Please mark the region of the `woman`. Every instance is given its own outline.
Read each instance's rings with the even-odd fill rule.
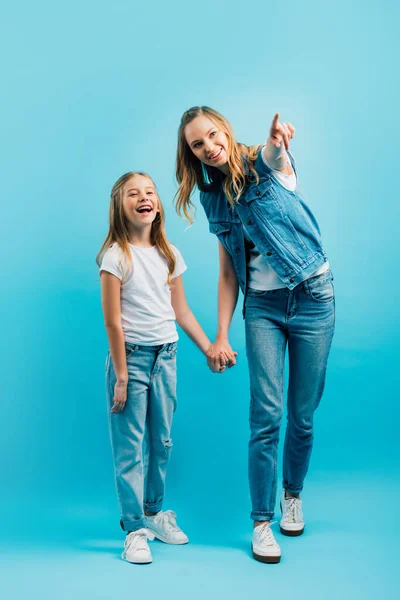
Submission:
[[[298,191],[295,164],[288,145],[296,132],[291,124],[279,122],[279,113],[274,116],[266,145],[247,147],[235,140],[232,128],[228,121],[216,111],[204,106],[191,108],[184,113],[179,127],[176,172],[179,185],[176,200],[177,212],[192,221],[190,195],[196,185],[200,191],[200,200],[209,221],[210,231],[218,236],[220,265],[217,338],[208,356],[208,364],[214,371],[218,367],[222,356],[232,352],[228,339],[228,330],[237,301],[239,286],[244,295],[244,312],[246,331],[246,346],[251,383],[249,465],[249,476],[252,505],[251,517],[254,521],[252,548],[254,559],[273,564],[280,561],[281,551],[270,527],[276,501],[278,440],[283,408],[284,355],[288,345],[289,359],[288,419],[284,449],[280,530],[284,535],[295,536],[303,534],[304,525],[300,495],[309,464],[313,440],[313,416],[323,393],[327,361],[333,335],[335,315],[333,279],[321,241],[318,223]]]

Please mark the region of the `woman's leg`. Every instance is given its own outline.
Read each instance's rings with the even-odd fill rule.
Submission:
[[[313,443],[313,421],[314,413],[319,404],[323,392],[328,358],[334,330],[335,312],[333,287],[329,276],[323,275],[304,282],[299,290],[294,295],[292,317],[288,320],[289,334],[289,378],[287,424],[284,449],[283,468],[283,485],[285,490],[295,495],[301,492],[308,469]]]
[[[276,290],[269,292],[249,292],[246,299],[246,344],[251,388],[250,421],[251,436],[249,446],[249,477],[252,506],[251,518],[255,521],[269,521],[273,518],[276,498],[277,472],[277,456],[280,426],[283,412],[283,404],[284,360],[287,337],[284,319],[287,301],[287,290]]]
[[[106,382],[109,428],[114,464],[115,478],[121,518],[121,525],[125,531],[134,531],[146,526],[146,520],[143,510],[143,479],[142,446],[144,433],[148,400],[149,376],[154,359],[149,351],[141,351],[140,346],[134,346],[128,352],[127,362],[129,379],[126,405],[121,413],[110,413],[116,378],[110,355],[108,355],[106,370]]]
[[[172,448],[171,432],[172,420],[176,405],[176,352],[177,342],[163,345],[158,355],[151,376],[149,395],[149,401],[147,417],[147,433],[146,440],[148,452],[148,463],[147,467],[144,506],[147,514],[156,513],[162,509],[165,487],[166,472]]]

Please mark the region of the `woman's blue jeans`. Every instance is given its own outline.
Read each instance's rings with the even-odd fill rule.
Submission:
[[[332,273],[328,272],[309,279],[290,290],[286,288],[272,291],[261,291],[249,289],[246,296],[245,322],[246,326],[246,345],[250,376],[251,395],[250,412],[249,477],[252,506],[251,519],[259,521],[273,519],[276,498],[277,478],[277,456],[280,426],[282,420],[284,400],[284,366],[286,347],[289,355],[289,382],[287,404],[287,421],[283,461],[283,488],[289,492],[298,493],[303,489],[304,480],[307,473],[313,444],[313,416],[323,394],[327,362],[333,336],[335,320],[335,305]]]

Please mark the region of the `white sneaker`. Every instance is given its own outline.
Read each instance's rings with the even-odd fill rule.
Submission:
[[[176,513],[171,510],[164,511],[166,512],[160,511],[155,515],[151,516],[147,516],[148,529],[152,532],[157,539],[169,544],[186,544],[189,540],[185,533],[177,526],[176,519]]]
[[[150,549],[146,540],[154,540],[154,536],[151,532],[144,528],[131,532],[126,536],[122,558],[132,563],[143,564],[152,563],[152,557]]]
[[[269,523],[266,522],[254,528],[252,540],[252,549],[253,557],[257,560],[264,563],[279,563],[281,558],[281,550],[275,539]]]
[[[300,498],[292,497],[286,497],[284,491],[283,493],[280,505],[281,505],[282,517],[280,521],[280,529],[283,534],[289,536],[300,536],[304,531],[305,524],[303,519],[302,506],[302,502]]]

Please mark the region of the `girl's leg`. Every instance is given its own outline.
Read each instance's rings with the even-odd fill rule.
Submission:
[[[323,392],[328,357],[334,330],[335,312],[333,288],[330,276],[323,275],[304,282],[294,297],[294,303],[292,315],[289,321],[289,362],[288,417],[285,440],[283,464],[283,484],[285,491],[296,494],[301,492],[308,469],[313,443],[313,422],[314,412],[318,406]]]
[[[249,477],[252,506],[251,518],[255,521],[270,521],[274,514],[277,480],[277,455],[280,427],[283,411],[283,392],[284,360],[287,337],[284,320],[287,297],[287,290],[278,290],[270,292],[249,291],[246,300],[246,344],[251,388],[250,421],[251,436],[249,446]]]
[[[146,526],[146,520],[143,510],[143,480],[142,446],[145,427],[146,415],[148,400],[149,376],[154,358],[154,353],[141,351],[139,346],[127,345],[127,361],[129,380],[128,384],[127,401],[123,411],[115,414],[110,412],[116,379],[110,355],[108,355],[106,370],[106,383],[109,426],[114,465],[116,486],[121,518],[121,525],[125,531],[134,531]]]
[[[166,473],[172,447],[171,432],[172,419],[176,406],[176,354],[177,344],[174,342],[163,346],[160,350],[151,375],[148,410],[147,415],[147,432],[146,441],[148,452],[148,463],[146,476],[145,497],[145,510],[147,514],[156,513],[161,510],[164,496]]]

